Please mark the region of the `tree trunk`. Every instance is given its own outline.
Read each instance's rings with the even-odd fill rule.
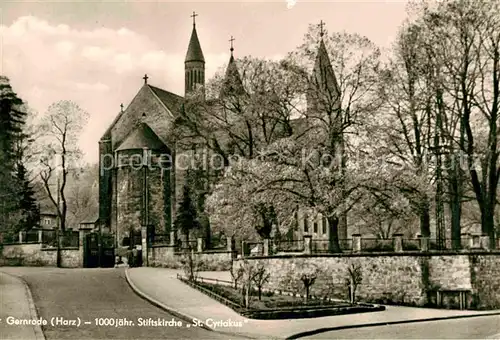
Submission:
[[[430,208],[429,201],[427,196],[423,197],[420,203],[420,231],[422,236],[425,237],[430,237]]]
[[[309,290],[310,288],[307,284],[305,288],[306,292],[305,297],[305,302],[307,303],[309,300]]]
[[[461,249],[462,246],[461,241],[461,200],[459,195],[455,191],[450,198],[451,225],[451,229],[452,249]]]
[[[489,249],[495,249],[495,243],[496,241],[494,223],[494,213],[493,213],[495,206],[490,205],[485,202],[481,210],[481,230],[483,235],[488,235],[489,239]]]
[[[332,253],[340,253],[342,252],[340,247],[338,234],[339,218],[336,216],[330,216],[326,219],[328,219],[329,229],[329,251]]]

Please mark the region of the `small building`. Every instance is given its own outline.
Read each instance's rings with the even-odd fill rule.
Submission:
[[[98,228],[99,218],[98,213],[95,212],[90,214],[79,222],[79,229],[88,229],[93,230],[97,228]]]
[[[57,213],[54,211],[46,210],[42,210],[40,213],[40,220],[39,224],[40,228],[45,229],[56,229],[58,224]]]

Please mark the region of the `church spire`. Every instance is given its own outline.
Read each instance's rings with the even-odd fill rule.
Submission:
[[[319,99],[326,96],[330,98],[328,101],[333,100],[340,100],[340,91],[323,38],[324,34],[324,23],[322,19],[319,25],[320,29],[320,40],[311,79],[310,94],[307,100],[309,108],[317,110],[319,109],[319,102],[323,101],[327,98]]]
[[[193,27],[186,55],[185,62],[185,92],[186,94],[194,90],[197,85],[204,85],[205,79],[205,61],[201,47],[198,37],[196,29],[196,23],[195,18],[199,15],[194,12],[191,16],[193,19]]]
[[[228,65],[226,71],[224,81],[221,89],[220,98],[228,94],[240,95],[244,93],[244,90],[242,81],[233,55],[234,49],[233,43],[235,40],[232,35],[230,41],[230,53],[231,53]]]

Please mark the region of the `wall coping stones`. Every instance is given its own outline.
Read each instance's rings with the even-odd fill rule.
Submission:
[[[466,251],[450,251],[446,252],[438,251],[435,252],[431,251],[426,252],[416,251],[407,251],[399,253],[377,252],[353,253],[344,253],[310,254],[278,254],[267,256],[247,256],[237,259],[245,260],[252,259],[259,260],[257,259],[288,258],[302,258],[347,257],[397,257],[408,256],[429,257],[436,256],[475,255],[485,255],[500,256],[500,250],[492,251],[478,250],[470,251]]]

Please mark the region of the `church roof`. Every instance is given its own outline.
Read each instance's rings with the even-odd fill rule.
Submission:
[[[198,61],[205,62],[205,61],[199,40],[198,38],[196,28],[194,24],[188,48],[185,60],[185,62],[194,61]]]
[[[323,39],[321,39],[317,54],[313,71],[313,75],[316,86],[318,86],[323,90],[334,90],[339,92],[339,88],[328,54],[326,47],[324,43]]]
[[[232,53],[227,67],[224,81],[222,86],[221,93],[221,98],[224,94],[231,93],[238,94],[242,94],[245,92],[244,90],[242,81],[233,55]]]
[[[125,139],[119,146],[115,151],[132,150],[147,148],[153,150],[162,150],[166,148],[166,146],[146,123],[140,123]]]
[[[173,93],[154,86],[148,85],[153,92],[158,98],[170,111],[174,111],[174,114],[178,112],[184,99],[183,97]]]

